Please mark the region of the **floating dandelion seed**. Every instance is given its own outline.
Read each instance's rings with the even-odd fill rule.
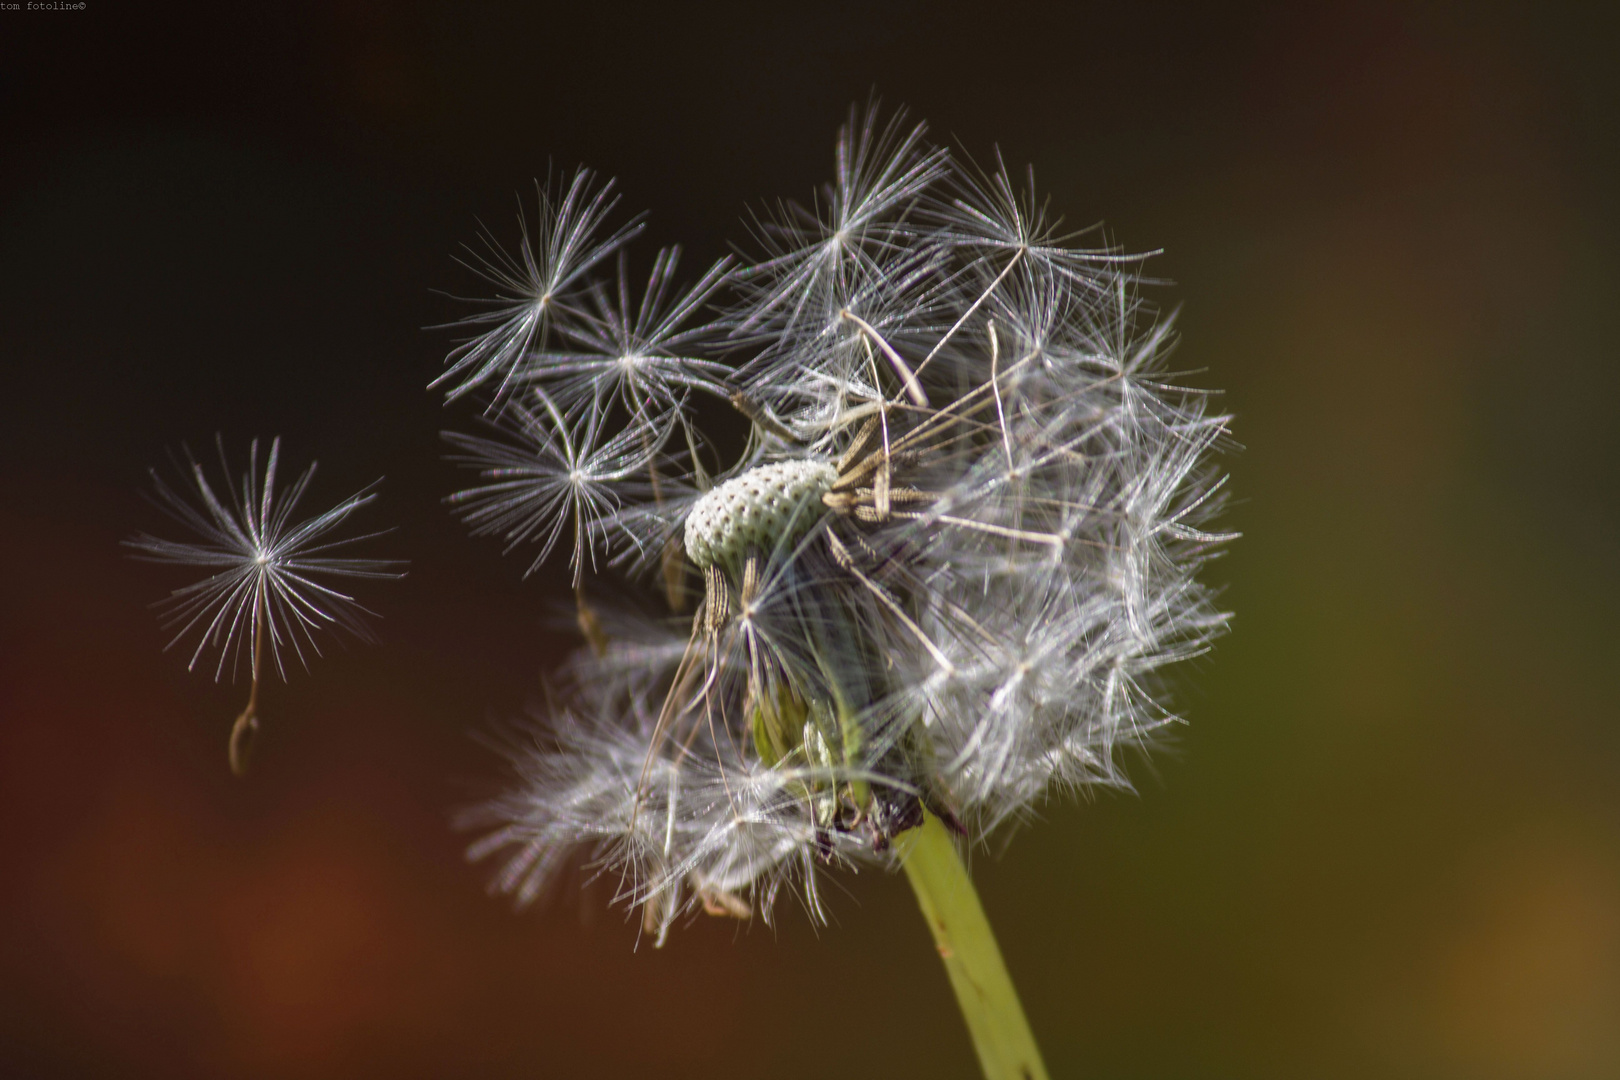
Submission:
[[[511,853],[495,887],[530,902],[575,850],[618,881],[658,944],[682,912],[768,917],[783,885],[795,885],[812,917],[822,918],[817,875],[838,864],[905,865],[936,935],[988,1074],[1045,1075],[949,832],[978,840],[1058,790],[1125,783],[1118,756],[1175,719],[1163,701],[1160,670],[1203,651],[1228,622],[1196,573],[1230,535],[1207,530],[1225,481],[1209,461],[1228,429],[1205,393],[1177,385],[1163,372],[1172,330],[1137,294],[1140,258],[1070,246],[1031,189],[962,167],[899,119],[854,112],[838,140],[836,180],[814,210],[790,206],[758,222],[763,258],[704,278],[691,297],[728,287],[733,305],[703,323],[694,301],[657,322],[660,360],[639,383],[621,375],[621,321],[591,312],[608,286],[579,282],[550,302],[555,329],[578,353],[512,348],[505,326],[452,354],[451,373],[473,356],[502,352],[506,375],[487,415],[513,442],[449,436],[485,481],[454,496],[475,528],[550,551],[569,529],[582,624],[594,645],[568,662],[556,712],[538,738],[512,750],[520,785],[466,818],[490,830],[471,854]],[[669,615],[595,611],[582,585],[598,554],[635,581],[662,577]],[[704,398],[731,404],[752,422],[746,449],[725,467],[700,428]],[[618,244],[585,233],[582,251]],[[687,586],[702,600],[682,616]]]
[[[265,649],[283,680],[288,650],[306,669],[311,655],[321,653],[316,634],[331,627],[367,640],[371,636],[363,618],[371,613],[351,596],[327,583],[333,578],[398,578],[400,562],[337,554],[382,532],[338,539],[333,535],[355,511],[375,500],[380,479],[326,511],[295,524],[290,520],[317,470],[314,462],[281,492],[276,489],[281,439],[272,440],[261,479],[258,469],[259,441],[250,443],[248,467],[238,487],[232,481],[222,441],[216,440],[224,486],[218,490],[187,449],[184,488],[177,490],[152,471],[158,505],[200,539],[183,542],[143,534],[123,542],[145,559],[212,570],[205,579],[174,590],[161,604],[166,626],[179,628],[165,649],[195,639],[187,669],[195,669],[208,653],[218,653],[213,675],[219,681],[229,664],[233,678],[249,652],[252,684],[247,706],[234,724],[229,745],[232,771],[241,774],[258,727],[257,707]]]

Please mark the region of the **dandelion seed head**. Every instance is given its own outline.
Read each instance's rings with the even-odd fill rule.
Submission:
[[[500,352],[505,375],[483,419],[493,436],[447,435],[480,482],[450,497],[475,531],[539,550],[534,565],[568,543],[582,622],[596,635],[561,671],[553,714],[513,754],[517,785],[468,819],[490,830],[474,854],[508,853],[497,888],[529,902],[576,851],[597,873],[612,875],[656,942],[686,912],[765,915],[786,885],[820,918],[818,875],[831,865],[892,861],[892,841],[931,812],[978,838],[1021,819],[1052,794],[1097,785],[1128,786],[1119,755],[1173,723],[1164,669],[1205,651],[1228,622],[1198,572],[1231,536],[1211,529],[1225,491],[1213,457],[1229,437],[1210,395],[1166,375],[1173,325],[1145,299],[1139,257],[1077,244],[1027,182],[960,164],[899,115],[881,123],[876,108],[853,112],[836,145],[834,179],[809,208],[788,203],[756,218],[757,257],[715,266],[685,293],[672,288],[673,253],[660,253],[637,304],[621,246],[613,276],[559,278],[553,341],[515,348],[506,322],[452,354],[447,375]],[[737,408],[751,423],[746,448],[726,457],[702,429],[708,402]],[[610,574],[645,597],[622,609],[601,601],[594,574]],[[575,229],[556,208],[547,236]]]

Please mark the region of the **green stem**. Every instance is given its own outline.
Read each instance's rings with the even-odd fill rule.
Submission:
[[[935,815],[925,812],[925,824],[902,837],[905,869],[942,958],[987,1080],[1047,1080],[1047,1073],[986,916],[950,833]]]

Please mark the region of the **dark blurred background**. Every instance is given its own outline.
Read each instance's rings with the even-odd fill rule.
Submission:
[[[976,155],[1029,164],[1070,225],[1102,221],[1125,248],[1155,249],[1185,336],[1176,362],[1225,394],[1245,449],[1229,457],[1242,540],[1211,571],[1237,615],[1233,634],[1178,679],[1189,727],[1136,775],[1140,792],[1061,804],[974,869],[1055,1077],[1598,1077],[1620,1076],[1620,717],[1616,708],[1620,227],[1620,39],[1613,24],[1527,6],[1275,6],[823,4],[805,8],[364,2],[177,6],[90,0],[84,12],[0,11],[0,1061],[13,1077],[975,1076],[945,978],[904,883],[872,872],[837,879],[825,930],[784,902],[777,928],[702,919],[653,952],[600,887],[519,916],[483,893],[489,868],[466,865],[450,813],[500,782],[500,762],[470,734],[521,711],[572,641],[550,621],[562,582],[463,536],[437,501],[457,483],[436,432],[469,419],[427,391],[450,337],[424,328],[464,312],[434,290],[480,291],[452,257],[483,221],[509,243],[533,178],[583,161],[615,177],[652,224],[638,251],[681,240],[694,266],[744,238],[743,210],[825,181],[836,125],[874,89]],[[290,459],[321,461],[313,498],[330,502],[386,472],[376,523],[401,526],[382,547],[413,561],[406,581],[368,589],[384,643],[344,648],[265,694],[266,733],[249,779],[227,775],[224,738],[246,689],[187,674],[147,605],[189,578],[125,559],[117,541],[140,529],[174,532],[139,493],[181,441],[206,450],[217,430],[239,456],[249,437],[282,434]]]

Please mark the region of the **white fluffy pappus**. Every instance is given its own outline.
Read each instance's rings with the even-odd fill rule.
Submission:
[[[208,650],[217,651],[216,681],[229,663],[234,677],[247,651],[258,651],[261,633],[279,674],[286,678],[285,653],[289,649],[302,665],[320,653],[319,632],[338,628],[365,640],[371,636],[364,619],[373,613],[337,586],[342,579],[394,579],[402,576],[403,561],[353,556],[352,548],[392,530],[341,536],[352,514],[376,500],[379,479],[326,510],[296,522],[293,518],[316,472],[313,461],[288,487],[277,488],[282,440],[273,439],[260,474],[258,439],[250,442],[247,469],[238,483],[233,483],[222,440],[216,439],[222,483],[216,486],[187,448],[182,488],[171,487],[155,470],[151,472],[157,504],[196,538],[183,542],[142,534],[122,542],[144,560],[200,568],[209,576],[174,590],[161,605],[167,627],[179,627],[166,649],[192,637],[196,643],[187,667],[195,668]]]
[[[495,888],[529,902],[575,853],[616,879],[658,943],[683,912],[768,916],[784,882],[795,884],[814,918],[822,915],[816,876],[828,864],[893,863],[892,840],[931,813],[979,839],[1058,789],[1125,784],[1118,757],[1170,721],[1160,669],[1204,651],[1228,621],[1197,572],[1231,535],[1209,530],[1225,483],[1211,456],[1226,439],[1228,418],[1163,372],[1172,329],[1139,295],[1141,258],[1075,246],[1003,169],[986,176],[927,143],[923,127],[854,110],[837,143],[836,177],[811,208],[788,205],[757,220],[758,260],[719,264],[683,295],[670,291],[673,254],[660,254],[642,304],[632,313],[622,259],[615,282],[587,280],[586,270],[628,239],[624,229],[598,241],[602,204],[568,191],[542,200],[542,236],[573,238],[540,272],[529,248],[499,265],[536,268],[526,299],[502,295],[502,323],[451,353],[452,396],[482,390],[494,437],[449,436],[482,481],[452,497],[476,530],[541,544],[542,559],[567,534],[587,647],[568,661],[551,715],[511,744],[518,784],[466,816],[464,825],[488,830],[471,854],[509,853]],[[745,449],[725,462],[700,426],[708,400],[738,409],[752,425]],[[616,572],[649,595],[639,609],[609,609],[587,598],[585,571]]]

